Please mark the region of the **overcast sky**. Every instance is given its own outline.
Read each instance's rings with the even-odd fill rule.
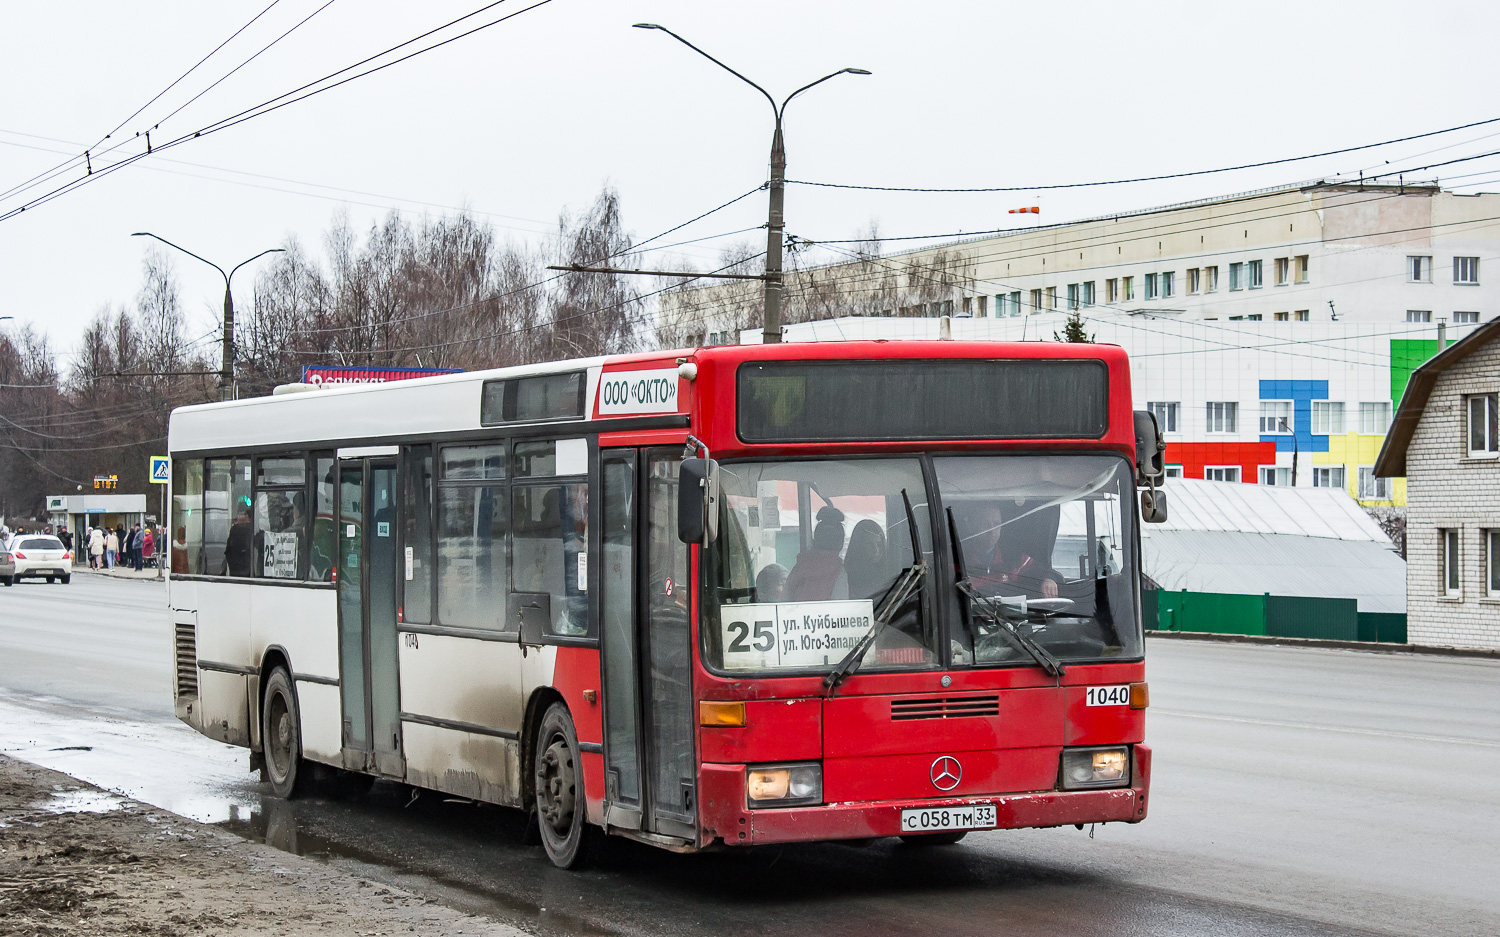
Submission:
[[[870,69],[872,77],[841,76],[797,99],[787,113],[788,178],[888,186],[1027,186],[1182,172],[1325,151],[1498,117],[1500,3],[1038,3],[854,0],[740,3],[675,0],[554,0],[503,23],[274,113],[159,153],[0,222],[0,314],[37,325],[66,353],[99,307],[134,300],[148,242],[129,233],[149,229],[227,267],[294,236],[321,255],[323,234],[341,209],[360,231],[395,207],[417,218],[465,205],[512,239],[546,237],[562,210],[582,210],[607,183],[620,190],[626,224],[639,241],[757,186],[766,178],[771,109],[755,91],[661,33],[629,28],[642,20],[670,27],[778,95],[846,65]],[[0,74],[0,192],[93,145],[272,1],[4,3]],[[1045,223],[1392,165],[1414,166],[1500,148],[1500,123],[1388,148],[1218,176],[1046,193],[970,194],[869,193],[794,186],[787,191],[787,231],[808,239],[851,238],[876,220],[883,235],[982,230],[1018,223]],[[486,0],[335,0],[285,39],[171,118],[172,112],[327,1],[278,0],[267,13],[103,145],[95,168],[144,148],[134,133],[154,126],[152,145],[191,132],[474,10]],[[223,293],[218,274],[185,256],[177,259],[192,337],[213,332]],[[728,233],[765,222],[765,195],[761,192],[666,240]],[[1500,189],[1500,156],[1443,168],[1469,191]],[[45,185],[0,200],[3,213],[82,173],[72,169]],[[706,266],[725,242],[764,235],[746,234],[681,249]],[[536,2],[508,0],[464,25],[478,25]],[[252,280],[242,272],[234,284],[238,303],[250,302]],[[1040,205],[1040,217],[1007,215],[1019,205]]]

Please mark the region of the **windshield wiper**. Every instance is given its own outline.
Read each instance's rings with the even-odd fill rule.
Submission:
[[[872,627],[823,680],[826,696],[833,697],[838,687],[852,672],[879,635],[907,602],[919,593],[927,568],[920,546],[913,511],[905,488],[901,492],[912,543],[913,565],[907,567],[885,593],[876,609]]]
[[[971,614],[975,605],[983,610],[1012,641],[1030,656],[1052,677],[1061,678],[1065,672],[1064,665],[1015,625],[1017,621],[1026,621],[1024,617],[1016,619],[1003,601],[997,601],[980,593],[974,586],[968,574],[961,539],[958,534],[951,506],[946,510],[950,537],[953,546],[957,577],[956,588],[971,602]],[[1027,608],[1023,599],[1022,608]]]

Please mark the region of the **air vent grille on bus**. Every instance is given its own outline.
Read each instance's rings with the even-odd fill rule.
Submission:
[[[176,673],[177,691],[178,697],[196,697],[198,693],[198,682],[195,631],[195,624],[178,622],[175,627]]]
[[[972,717],[998,716],[998,695],[891,700],[891,721],[902,721]]]

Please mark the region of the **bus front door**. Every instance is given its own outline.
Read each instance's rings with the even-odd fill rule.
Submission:
[[[677,473],[683,450],[675,448],[646,450],[640,458],[634,450],[605,451],[601,456],[602,508],[602,620],[604,668],[607,823],[612,827],[642,830],[696,841],[696,780],[693,723],[691,632],[689,626],[688,548],[676,536]]]
[[[396,474],[394,461],[363,460],[340,462],[338,595],[344,767],[355,770],[372,771],[388,777],[405,776],[400,733],[397,658],[397,608],[396,585],[397,557]]]

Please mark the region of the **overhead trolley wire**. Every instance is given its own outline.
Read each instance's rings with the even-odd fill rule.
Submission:
[[[1430,137],[1500,122],[1500,116],[1433,131],[1372,143],[1292,157],[1254,162],[1219,168],[1109,180],[1024,186],[956,187],[881,186],[838,183],[803,180],[786,180],[788,184],[867,191],[930,193],[989,193],[1056,190],[1097,187],[1186,178],[1280,165],[1354,152]]]

